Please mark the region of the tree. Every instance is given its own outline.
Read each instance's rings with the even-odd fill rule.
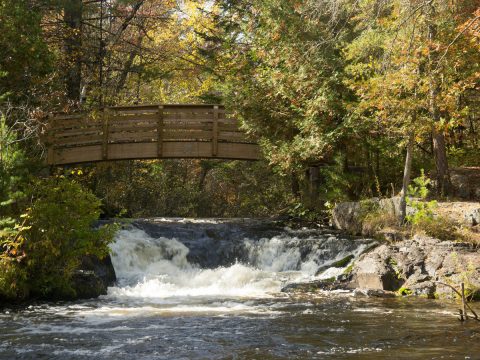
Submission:
[[[425,138],[432,137],[437,179],[437,188],[440,193],[447,193],[449,184],[447,154],[445,135],[449,129],[454,129],[461,120],[459,105],[460,89],[472,80],[466,68],[458,71],[476,56],[468,47],[462,46],[461,52],[447,51],[440,57],[441,50],[447,50],[450,42],[458,40],[458,28],[471,14],[472,2],[460,1],[453,5],[443,1],[413,1],[409,2],[393,1],[386,2],[366,1],[356,11],[356,30],[358,35],[347,47],[348,70],[351,77],[349,84],[358,94],[359,105],[356,109],[357,118],[368,123],[377,123],[384,135],[390,134],[409,141],[405,171],[404,190],[408,185],[409,172],[408,168],[411,163],[412,141],[417,142]],[[372,8],[377,9],[374,13],[370,12]]]
[[[10,1],[6,0],[0,0],[0,46],[2,54],[0,58],[0,105],[6,101],[17,103],[24,101],[35,101],[35,96],[39,96],[44,89],[46,75],[51,71],[53,58],[44,40],[41,25],[43,12],[40,7],[27,0]]]

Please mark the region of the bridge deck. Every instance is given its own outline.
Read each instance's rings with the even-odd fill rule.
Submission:
[[[239,128],[238,121],[228,116],[223,106],[209,105],[143,105],[141,106],[110,107],[98,112],[63,115],[57,114],[50,118],[46,144],[48,150],[47,163],[51,165],[60,165],[111,160],[167,158],[213,158],[224,159],[257,160],[261,159],[261,153],[258,145],[247,137]]]

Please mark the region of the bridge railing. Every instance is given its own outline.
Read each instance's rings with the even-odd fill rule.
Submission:
[[[146,105],[138,106],[108,107],[99,112],[70,114],[57,114],[50,117],[47,141],[48,156],[47,161],[51,165],[123,159],[174,158],[219,158],[255,160],[260,158],[258,146],[241,131],[237,120],[228,116],[223,106],[211,105]]]

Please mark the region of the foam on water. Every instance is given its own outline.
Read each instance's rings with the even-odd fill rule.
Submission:
[[[137,227],[119,231],[114,242],[111,246],[113,263],[118,279],[118,286],[109,289],[108,297],[118,299],[144,299],[154,303],[168,303],[167,299],[199,297],[246,298],[266,298],[278,295],[282,287],[288,283],[331,277],[342,273],[343,268],[332,268],[317,277],[316,274],[320,266],[351,254],[357,255],[366,247],[364,242],[352,246],[352,242],[339,247],[339,240],[332,236],[319,237],[311,236],[301,240],[297,237],[284,232],[273,236],[258,239],[244,238],[227,245],[229,253],[236,251],[243,261],[236,260],[233,264],[204,268],[197,264],[190,262],[188,258],[190,250],[183,242],[182,233],[166,236],[153,237]],[[200,236],[195,240],[197,245],[205,242],[205,251],[211,251],[212,244]],[[339,249],[332,254],[325,255],[334,244]],[[195,222],[197,227],[209,222]],[[186,221],[177,221],[178,226]]]

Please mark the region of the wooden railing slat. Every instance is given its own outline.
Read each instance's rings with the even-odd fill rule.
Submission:
[[[103,130],[102,151],[102,159],[104,160],[108,160],[108,152],[109,132],[109,123],[110,109],[107,108],[103,110]]]
[[[213,121],[212,140],[212,157],[216,157],[218,152],[218,121],[219,117],[218,110],[218,106],[214,106]]]

